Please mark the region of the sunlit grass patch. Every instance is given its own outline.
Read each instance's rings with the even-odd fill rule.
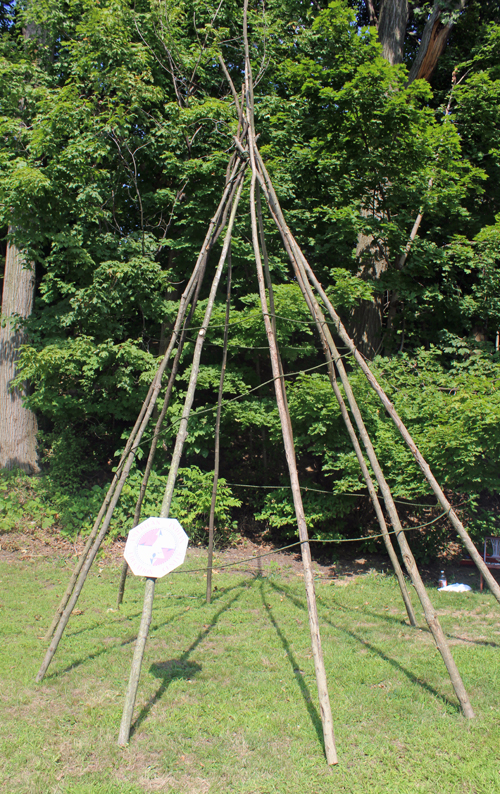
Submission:
[[[115,610],[118,571],[111,567],[93,570],[45,680],[38,686],[33,681],[46,646],[42,638],[69,575],[68,564],[14,562],[0,566],[2,605],[0,768],[6,793],[135,794],[148,791],[237,793],[408,792],[487,794],[500,791],[498,760],[500,690],[498,608],[489,593],[432,594],[477,716],[473,722],[462,718],[450,681],[421,615],[418,630],[409,628],[396,581],[390,576],[366,574],[339,588],[334,581],[317,582],[318,609],[340,764],[331,770],[325,762],[303,582],[298,576],[219,574],[211,606],[205,605],[203,575],[172,575],[158,582],[151,627],[136,705],[130,746],[120,750],[116,743],[125,690],[142,606],[143,581],[131,577],[121,611]]]

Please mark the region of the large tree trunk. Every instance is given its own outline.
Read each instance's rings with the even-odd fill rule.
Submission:
[[[350,328],[352,337],[359,350],[369,359],[373,359],[381,345],[383,324],[383,302],[382,295],[375,293],[372,302],[363,301],[353,310],[350,320]],[[356,253],[359,264],[358,276],[371,282],[378,280],[387,267],[387,262],[372,236],[359,234],[357,244]]]
[[[409,12],[408,5],[408,0],[382,0],[379,16],[378,27],[378,33],[379,39],[382,45],[384,58],[392,65],[403,62],[404,43]]]
[[[30,473],[39,471],[36,443],[37,424],[35,414],[23,406],[23,397],[19,388],[11,389],[11,384],[17,373],[17,362],[20,346],[26,342],[26,334],[22,326],[22,320],[31,314],[34,295],[34,267],[27,264],[22,254],[16,246],[9,242],[7,246],[2,301],[2,321],[0,331],[0,468],[10,469],[19,467]]]
[[[447,22],[443,25],[441,21],[442,9],[439,3],[435,1],[433,11],[428,20],[424,29],[417,55],[410,71],[408,82],[409,84],[415,79],[423,79],[430,80],[440,57],[444,50],[448,38],[455,21],[454,15],[450,16]],[[453,9],[455,13],[461,11],[465,8],[467,0],[459,0]]]

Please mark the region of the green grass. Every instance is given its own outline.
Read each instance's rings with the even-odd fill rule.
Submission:
[[[473,722],[463,719],[443,664],[422,621],[418,630],[409,629],[394,578],[372,573],[340,586],[328,581],[317,581],[318,605],[339,759],[339,767],[329,768],[325,763],[302,578],[282,578],[275,572],[259,577],[241,573],[215,575],[216,590],[211,606],[204,605],[204,576],[172,575],[158,582],[153,619],[136,705],[134,730],[129,747],[120,750],[116,743],[126,684],[142,606],[143,582],[130,578],[123,609],[115,611],[118,569],[94,567],[78,604],[82,614],[73,616],[44,682],[38,686],[33,681],[46,647],[42,637],[69,575],[68,562],[4,562],[0,567],[1,615],[0,790],[9,794],[134,794],[165,791],[171,794],[321,794],[328,792],[411,794],[493,794],[500,791],[499,728],[500,688],[498,606],[489,593],[432,594],[477,716]]]

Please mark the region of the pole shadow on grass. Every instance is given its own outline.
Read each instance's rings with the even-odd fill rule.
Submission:
[[[119,615],[118,617],[110,619],[104,622],[95,621],[91,624],[85,626],[79,629],[65,632],[65,636],[69,639],[94,630],[98,628],[103,629],[106,625],[113,626],[122,622],[123,616]],[[140,612],[125,616],[129,620],[139,618],[142,613]]]
[[[416,627],[411,627],[406,617],[400,618],[382,613],[375,612],[368,609],[364,609],[362,614],[382,620],[388,623],[395,624],[402,626],[411,631],[416,629],[425,633],[431,635],[431,631],[426,623],[425,619],[421,621],[421,625]],[[494,647],[500,647],[500,644],[491,640],[469,639],[456,634],[453,634],[443,628],[443,632],[448,640],[457,640],[467,645],[487,646]],[[348,607],[343,607],[345,610],[354,611]],[[328,608],[323,602],[322,607]]]
[[[416,629],[430,635],[430,630],[424,618],[419,626],[415,627],[410,626],[407,616],[399,617],[382,612],[376,612],[369,609],[363,608],[362,612],[346,606],[342,604],[332,595],[332,603],[339,609],[357,614],[358,615],[363,614],[396,626],[402,626],[412,631]],[[468,645],[473,645],[495,647],[500,647],[500,644],[492,640],[469,639],[450,632],[443,629],[446,638],[452,640],[457,640]],[[323,598],[317,596],[317,601],[320,606],[327,610],[331,609],[331,603],[326,604]]]
[[[259,586],[262,602],[267,615],[279,638],[286,654],[296,680],[307,710],[321,746],[324,752],[324,738],[322,724],[320,716],[312,701],[311,693],[304,679],[299,666],[288,641],[285,635],[274,616],[271,606],[266,601],[264,590],[264,579],[259,575]],[[267,580],[271,587],[278,589],[273,583]]]
[[[408,679],[412,683],[421,687],[438,699],[444,702],[456,711],[460,713],[460,709],[457,703],[435,689],[429,684],[417,676],[401,664],[378,648],[354,632],[337,625],[329,618],[322,614],[321,619],[333,628],[340,632],[346,634],[358,642],[365,648],[378,656],[393,667],[403,673]],[[286,596],[290,601],[296,605],[297,599],[293,595],[289,593],[289,589],[283,585],[279,586],[269,581],[270,587]],[[317,599],[323,608],[327,608],[322,599]],[[349,608],[343,607],[344,611]]]
[[[45,677],[46,682],[60,675],[71,671],[75,669],[89,661],[92,661],[107,653],[119,648],[124,647],[133,643],[137,640],[137,633],[135,633],[120,642],[109,645],[94,651],[73,661],[61,670],[53,672]],[[157,629],[167,625],[175,620],[173,616],[155,627]]]
[[[347,629],[340,629],[326,619],[329,624],[348,635],[363,645],[363,647],[377,655],[383,660],[387,662],[394,668],[403,673],[412,683],[417,685],[424,689],[432,695],[446,704],[459,714],[462,712],[458,703],[450,699],[445,695],[437,691],[436,689],[407,669],[393,658],[384,653],[383,651],[363,638],[359,636],[354,632]]]
[[[210,623],[206,625],[189,647],[178,659],[169,660],[164,662],[153,663],[148,670],[157,678],[161,678],[162,682],[156,691],[143,707],[131,727],[130,736],[134,734],[147,717],[154,706],[164,695],[171,681],[181,678],[188,680],[201,670],[201,665],[189,661],[190,656],[202,641],[206,639],[217,624],[221,616],[230,609],[241,596],[246,583],[239,586],[239,592],[234,596],[214,614]],[[223,596],[224,590],[219,597]],[[232,586],[231,590],[236,589]]]
[[[136,641],[138,634],[134,634],[123,641],[94,651],[85,656],[76,659],[61,670],[46,675],[45,680],[49,681],[61,674],[69,672],[87,662],[98,658],[104,654],[116,649],[130,644]],[[241,595],[241,588],[249,586],[245,579],[243,582],[220,591],[214,588],[217,593],[212,599],[212,604],[228,593],[238,588],[240,592],[237,597]],[[176,620],[176,616],[172,616],[162,622],[152,624],[150,628],[150,632],[157,631]],[[101,627],[107,624],[95,623],[91,626],[87,626],[68,635],[69,639],[98,627]],[[127,615],[127,619],[137,618],[141,613],[139,612],[131,615]],[[185,596],[173,596],[177,600],[185,600]],[[120,619],[110,621],[111,625],[120,622]],[[200,596],[200,601],[205,601]]]

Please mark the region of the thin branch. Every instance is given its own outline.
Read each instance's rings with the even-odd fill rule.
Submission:
[[[222,68],[227,81],[234,99],[238,117],[241,121],[242,112],[237,92],[224,60],[221,54],[218,55],[219,61]]]

